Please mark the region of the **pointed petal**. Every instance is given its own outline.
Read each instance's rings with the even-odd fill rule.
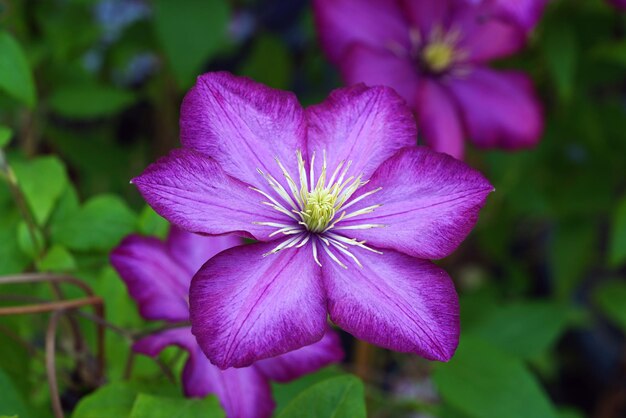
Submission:
[[[418,74],[410,58],[400,57],[388,51],[372,48],[362,44],[353,44],[347,51],[344,57],[339,64],[343,77],[347,84],[356,84],[362,82],[369,86],[385,85],[394,89],[407,103],[412,109],[415,105],[418,87]]]
[[[366,87],[362,84],[350,87],[334,90],[324,102],[306,109],[307,120],[309,124],[308,139],[309,154],[315,152],[320,156],[325,149],[330,170],[334,170],[342,160],[353,161],[347,176],[363,174],[365,179],[384,161],[403,147],[415,144],[417,139],[416,124],[411,112],[402,99],[389,87]],[[315,160],[321,166],[321,157]],[[315,168],[318,174],[320,168]]]
[[[136,301],[141,315],[148,320],[184,321],[188,319],[188,306],[187,301],[188,289],[191,277],[182,265],[173,259],[164,243],[155,238],[132,235],[124,239],[110,254],[110,261],[126,285],[130,296]]]
[[[360,339],[396,351],[414,353],[431,360],[447,361],[451,358],[458,344],[459,332],[459,311],[458,300],[452,281],[444,271],[430,262],[388,250],[383,255],[360,250],[357,255],[363,266],[359,268],[350,263],[340,252],[337,256],[350,268],[344,269],[324,255],[323,281],[328,295],[328,307],[331,320],[343,329]]]
[[[173,225],[170,230],[166,244],[171,255],[176,261],[188,271],[188,278],[187,285],[189,285],[193,276],[206,261],[218,253],[224,250],[235,246],[244,244],[244,240],[236,235],[213,236],[205,236],[187,232]]]
[[[417,109],[418,125],[427,144],[436,151],[445,153],[462,160],[464,153],[464,137],[462,123],[456,106],[445,86],[432,79],[424,78],[419,87]]]
[[[364,224],[382,224],[386,227],[354,230],[345,230],[347,236],[367,241],[367,245],[373,246],[379,249],[390,248],[422,259],[437,259],[450,255],[469,233],[477,221],[479,210],[483,205],[488,194],[494,190],[484,176],[464,163],[446,155],[434,152],[424,147],[411,147],[401,151],[381,165],[368,184],[363,187],[362,193],[379,188],[383,189],[352,206],[350,210],[355,211],[373,204],[383,204],[372,213],[360,216],[338,224],[339,228],[344,226]]]
[[[247,185],[227,175],[216,161],[190,150],[178,149],[149,166],[142,175],[132,180],[145,199],[156,212],[174,224],[190,232],[219,235],[233,232],[260,240],[269,240],[272,229],[252,223],[262,221],[284,222],[290,218],[261,204],[262,197]]]
[[[449,24],[450,17],[454,9],[454,0],[421,0],[417,1],[411,0],[399,0],[402,7],[408,18],[415,28],[419,29],[421,36],[425,37],[429,35],[432,30],[437,26],[447,28]]]
[[[247,78],[234,76],[226,72],[206,73],[199,77],[196,84],[189,92],[182,103],[180,120],[181,140],[184,147],[191,148],[209,156],[218,162],[226,173],[240,180],[256,187],[266,187],[266,182],[256,169],[271,174],[281,182],[283,177],[274,157],[278,157],[290,173],[297,173],[297,161],[295,153],[297,149],[306,150],[304,113],[296,97],[293,93],[270,88]]]
[[[232,248],[217,255],[201,268],[192,281],[190,292],[191,324],[199,343],[209,359],[220,368],[247,366],[258,360],[278,355],[313,343],[321,339],[326,329],[325,297],[319,277],[321,271],[312,260],[310,244],[299,248],[290,248],[274,254],[263,256],[274,248],[276,243],[259,243]]]
[[[315,343],[281,355],[256,362],[254,366],[258,368],[264,375],[273,380],[280,382],[287,382],[298,378],[304,375],[315,371],[330,364],[341,361],[344,356],[339,337],[330,327],[321,340]]]
[[[199,347],[189,328],[177,328],[148,336],[137,341],[133,347],[134,351],[153,357],[157,357],[161,351],[168,346],[175,345],[187,351],[189,356],[184,368],[182,379],[185,395],[189,397],[202,397],[212,394],[216,395],[229,417],[246,418],[269,418],[274,408],[274,403],[271,397],[271,391],[267,381],[254,367],[227,370],[223,371],[211,364]]]
[[[473,70],[467,77],[451,80],[449,90],[459,104],[470,139],[480,147],[501,147],[507,149],[516,149],[532,147],[537,144],[541,137],[543,130],[543,116],[542,107],[530,80],[525,74],[513,71],[495,71],[486,68]]]
[[[316,23],[322,47],[332,61],[338,62],[349,47],[354,44],[361,44],[379,49],[388,49],[391,45],[408,50],[409,46],[408,25],[403,15],[403,11],[393,1],[385,0],[315,0],[313,4]]]

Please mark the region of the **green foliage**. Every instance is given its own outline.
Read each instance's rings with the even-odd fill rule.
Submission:
[[[58,114],[67,118],[86,119],[110,116],[122,110],[132,104],[135,100],[134,95],[128,91],[90,84],[83,85],[69,85],[58,89],[49,97],[48,102],[51,109]]]
[[[156,236],[164,239],[169,229],[169,223],[154,211],[150,206],[146,205],[144,207],[139,215],[138,222],[138,229],[142,234],[147,235]]]
[[[263,35],[256,41],[252,52],[241,70],[241,75],[244,75],[275,88],[284,89],[288,89],[290,85],[292,69],[292,64],[289,53],[283,44],[277,39],[268,35]]]
[[[155,25],[157,34],[180,86],[186,87],[190,86],[195,78],[201,71],[203,64],[220,50],[226,38],[226,30],[230,13],[228,3],[224,0],[207,1],[201,0],[186,0],[173,2],[168,0],[156,0],[155,5]]]
[[[534,417],[551,418],[556,416],[550,402],[538,382],[520,360],[503,352],[481,339],[465,336],[452,360],[447,364],[438,364],[433,377],[444,400],[470,417],[479,418],[521,418]]]
[[[84,397],[74,410],[71,418],[81,418],[128,417],[133,407],[137,394],[137,390],[129,384],[125,383],[114,383],[101,387],[96,391]]]
[[[34,417],[29,410],[24,400],[18,391],[17,391],[8,375],[0,368],[0,392],[1,396],[0,409],[0,414],[7,415],[17,415],[20,417],[25,418]]]
[[[596,304],[606,316],[618,326],[626,333],[626,281],[622,279],[623,280],[613,280],[604,283],[597,288],[594,293],[594,299]]]
[[[29,65],[25,55],[17,41],[7,32],[0,29],[0,59],[0,89],[31,107],[35,105],[35,85]]]
[[[0,149],[4,148],[10,141],[13,134],[12,130],[9,128],[5,126],[0,125]]]
[[[290,402],[282,411],[277,418],[320,418],[324,417],[347,418],[353,418],[366,417],[366,412],[364,400],[364,390],[362,382],[357,378],[353,376],[346,375],[332,378],[318,383],[303,391]]]
[[[609,245],[609,263],[613,266],[617,266],[626,263],[626,198],[622,198],[615,211],[611,231],[611,239]]]
[[[144,394],[139,394],[136,399],[130,414],[130,418],[224,418],[224,413],[219,404],[218,400],[213,395],[204,399],[177,399],[160,397]]]
[[[288,383],[278,384],[280,383],[272,383],[272,389],[273,397],[276,403],[275,415],[279,415],[284,408],[288,405],[290,401],[300,393],[309,388],[315,384],[328,379],[339,376],[343,374],[339,368],[333,366],[329,366],[318,371],[304,376],[298,379]]]

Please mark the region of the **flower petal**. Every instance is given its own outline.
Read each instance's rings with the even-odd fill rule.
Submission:
[[[436,151],[446,153],[462,160],[464,152],[464,140],[463,129],[457,108],[446,87],[436,81],[426,78],[420,83],[417,95],[417,113],[418,123],[427,144]]]
[[[479,211],[493,187],[480,173],[467,165],[444,154],[434,152],[424,147],[410,147],[401,151],[381,165],[371,178],[369,183],[363,187],[362,194],[378,188],[382,189],[352,206],[349,211],[355,211],[374,204],[383,204],[372,213],[359,216],[336,225],[339,232],[345,226],[364,224],[381,224],[386,226],[368,229],[353,229],[345,230],[347,236],[361,240],[366,240],[368,244],[377,248],[390,248],[422,259],[436,259],[448,256],[463,240],[469,233],[477,221]]]
[[[447,28],[449,25],[449,19],[454,8],[453,4],[454,0],[400,0],[401,7],[405,10],[406,15],[413,25],[420,30],[420,35],[426,38],[435,27],[442,27]]]
[[[339,63],[342,75],[347,84],[356,84],[362,82],[369,86],[385,85],[393,88],[398,94],[402,96],[410,107],[415,107],[418,87],[418,74],[410,59],[398,57],[390,51],[375,49],[362,44],[353,44],[347,51],[344,57]]]
[[[183,371],[182,381],[185,395],[189,397],[203,397],[209,394],[215,394],[229,417],[246,418],[269,418],[274,408],[274,403],[271,397],[271,391],[267,381],[254,367],[227,370],[223,371],[211,364],[199,347],[189,328],[178,328],[165,331],[145,337],[135,343],[133,347],[134,351],[156,358],[162,350],[168,346],[174,345],[182,348],[188,352],[189,356]]]
[[[351,44],[359,43],[380,49],[397,48],[408,50],[409,46],[408,26],[401,9],[393,1],[385,0],[315,0],[313,4],[315,17],[321,44],[331,61],[338,62]]]
[[[467,77],[451,80],[449,90],[459,104],[470,139],[480,147],[501,147],[507,149],[515,149],[532,147],[537,144],[541,137],[543,129],[543,121],[542,108],[530,80],[525,74],[513,71],[495,71],[485,68],[472,71]]]
[[[447,361],[451,358],[458,344],[460,327],[458,299],[452,282],[446,272],[428,261],[418,259],[390,250],[381,255],[361,250],[357,255],[363,266],[359,269],[340,253],[336,256],[350,268],[344,269],[324,254],[323,267],[323,278],[328,297],[328,307],[331,320],[343,329],[360,339],[395,351],[414,353],[431,360]]]
[[[203,266],[193,279],[190,291],[190,310],[192,327],[200,345],[210,360],[220,368],[248,366],[257,360],[275,356],[314,343],[323,337],[326,327],[325,295],[319,278],[320,270],[313,261],[310,243],[300,248],[291,248],[263,257],[275,247],[277,243],[259,243],[233,248],[220,253]]]
[[[275,158],[279,158],[290,173],[297,173],[296,149],[305,150],[305,131],[304,113],[296,97],[293,93],[270,88],[247,78],[234,76],[226,72],[206,73],[199,77],[196,84],[187,94],[182,104],[180,121],[181,141],[184,147],[191,148],[215,159],[228,174],[251,185],[266,187],[266,182],[256,169],[271,174],[281,182],[283,177]]]
[[[145,318],[151,320],[186,321],[189,315],[187,302],[188,288],[191,277],[182,266],[173,259],[169,253],[165,244],[156,238],[131,235],[124,239],[110,254],[110,261],[125,283],[132,298],[137,302],[140,314]]]
[[[279,382],[287,382],[298,378],[304,375],[315,371],[330,364],[341,361],[344,356],[339,336],[329,327],[323,338],[318,342],[278,356],[258,361],[254,364],[266,377]]]
[[[544,9],[549,0],[465,0],[469,3],[489,3],[493,5],[494,11],[497,16],[521,26],[525,31],[529,31],[533,29],[540,19]]]
[[[176,261],[188,271],[188,276],[187,285],[189,285],[193,276],[206,261],[218,253],[224,250],[235,246],[244,244],[243,239],[235,235],[213,236],[205,236],[188,232],[176,227],[172,224],[166,243],[169,252]]]
[[[260,240],[268,240],[271,229],[254,223],[260,221],[285,222],[288,218],[260,203],[262,197],[243,183],[227,175],[214,160],[187,149],[179,149],[172,152],[167,156],[150,165],[142,175],[132,180],[145,199],[155,211],[177,226],[192,232],[219,235],[233,232]]]
[[[316,172],[320,173],[322,151],[326,151],[328,166],[331,172],[343,161],[353,161],[346,176],[362,174],[365,179],[384,161],[403,147],[415,144],[417,139],[416,124],[411,112],[402,99],[389,87],[366,87],[362,84],[350,87],[334,90],[324,102],[306,109],[307,120],[309,124],[308,139],[309,155],[316,151],[318,155]]]

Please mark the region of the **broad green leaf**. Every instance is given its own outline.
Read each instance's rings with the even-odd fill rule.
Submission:
[[[10,141],[13,134],[12,130],[6,126],[0,125],[0,148],[4,148],[5,146],[9,144]]]
[[[17,239],[18,231],[19,217],[16,213],[0,217],[0,222],[0,247],[0,275],[5,274],[12,274],[21,272],[29,263],[29,259],[21,250]]]
[[[165,52],[178,82],[181,87],[186,87],[192,84],[194,79],[202,70],[203,64],[219,51],[226,38],[226,31],[229,18],[229,2],[225,0],[184,0],[180,1],[162,0],[155,0],[155,18],[156,32]]]
[[[38,270],[42,272],[68,272],[76,269],[76,262],[71,254],[62,246],[58,245],[54,245],[37,264]]]
[[[96,418],[115,417],[124,418],[128,417],[130,413],[137,394],[137,390],[127,383],[112,383],[101,387],[94,392],[82,398],[72,414],[72,418]]]
[[[626,280],[613,280],[601,284],[600,286],[595,289],[593,296],[596,304],[608,318],[621,328],[626,334]]]
[[[32,74],[26,57],[19,44],[8,32],[0,30],[0,90],[5,90],[8,94],[21,101],[30,107],[33,107],[35,103],[35,86]]]
[[[26,404],[21,394],[17,391],[9,377],[1,368],[0,370],[0,414],[7,415],[17,415],[22,418],[26,418],[33,417]]]
[[[493,344],[502,350],[525,359],[533,358],[548,349],[565,330],[568,323],[569,313],[568,309],[556,303],[536,301],[538,302],[525,302],[512,304],[493,309],[477,323],[470,326],[465,330],[470,334],[479,336]]]
[[[626,198],[623,198],[618,205],[613,217],[610,236],[611,236],[609,248],[609,262],[612,266],[616,267],[626,262]]]
[[[136,223],[136,216],[119,197],[112,195],[101,195],[91,199],[71,216],[65,218],[51,226],[52,241],[73,250],[87,251],[91,250],[108,251],[114,247],[123,237],[133,231]]]
[[[139,394],[134,404],[129,418],[221,418],[225,416],[216,397],[212,396],[202,399],[181,399],[161,397],[145,394]]]
[[[135,96],[130,92],[109,87],[88,84],[86,85],[71,85],[57,89],[49,99],[49,105],[51,109],[60,115],[70,118],[82,119],[86,119],[110,116],[121,111],[130,105],[135,101]]]
[[[169,229],[169,222],[155,212],[150,206],[146,205],[139,215],[138,222],[138,231],[145,235],[157,236],[161,238],[165,238]]]
[[[41,226],[45,224],[61,195],[67,186],[68,182],[66,171],[64,165],[57,157],[51,156],[47,156],[28,161],[18,161],[12,164],[20,187],[25,196],[29,207],[37,223]]]
[[[358,378],[348,375],[333,378],[323,381],[314,385],[302,392],[289,403],[278,416],[278,418],[319,418],[323,417],[346,418],[366,418],[366,411],[364,399],[364,388],[362,383]]]
[[[465,336],[462,340],[457,352],[450,362],[437,364],[434,376],[434,380],[443,399],[457,409],[475,418],[526,418],[530,417],[555,418],[555,411],[550,401],[537,381],[520,360],[501,351],[485,341],[475,337]]]
[[[243,75],[275,88],[284,89],[288,89],[290,85],[292,66],[290,55],[283,42],[269,35],[265,35],[257,39],[252,51],[240,72]]]
[[[275,415],[279,415],[282,410],[294,398],[300,393],[317,383],[331,378],[340,376],[345,374],[340,369],[334,366],[330,366],[301,377],[288,383],[278,383],[272,382],[272,389],[273,397],[276,403]]]
[[[31,259],[35,260],[40,257],[40,253],[45,247],[45,241],[42,233],[38,230],[31,230],[24,221],[20,221],[17,230],[17,240],[20,250]]]
[[[574,93],[574,85],[578,51],[577,50],[577,42],[574,30],[571,25],[561,21],[556,21],[549,25],[544,25],[545,31],[542,37],[545,57],[547,65],[555,84],[560,98],[564,101],[569,101]]]
[[[621,66],[626,68],[626,40],[620,40],[604,44],[599,46],[592,51],[592,55],[597,58],[601,60],[606,62],[610,62]]]

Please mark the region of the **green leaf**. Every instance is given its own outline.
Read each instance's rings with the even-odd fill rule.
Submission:
[[[111,116],[121,111],[136,101],[135,96],[128,91],[90,84],[84,85],[71,85],[59,88],[51,96],[48,103],[52,110],[58,114],[67,118],[86,119]]]
[[[626,40],[620,40],[618,41],[614,41],[600,45],[592,51],[592,56],[606,62],[609,62],[626,68]]]
[[[137,395],[137,390],[127,383],[113,383],[101,387],[94,392],[82,398],[72,414],[72,418],[93,418],[116,417],[124,418],[129,416],[134,402]]]
[[[212,396],[202,399],[180,399],[161,397],[145,394],[139,394],[134,404],[129,418],[221,418],[225,416],[216,397]]]
[[[33,107],[35,103],[35,86],[32,74],[27,60],[25,55],[17,41],[8,33],[0,30],[0,63],[0,88],[15,98],[21,101],[30,107]]]
[[[0,409],[0,414],[7,415],[17,415],[23,418],[28,418],[33,416],[30,412],[20,393],[17,391],[9,377],[1,368],[0,371],[0,392],[1,396]]]
[[[37,264],[38,270],[42,272],[68,272],[76,269],[76,262],[73,256],[62,246],[58,245],[54,245]]]
[[[156,32],[165,52],[178,82],[181,87],[188,87],[202,70],[202,65],[219,51],[226,38],[226,32],[229,15],[229,8],[227,0],[185,0],[181,1],[161,0],[155,0],[155,18]]]
[[[17,237],[18,233],[19,217],[16,213],[12,215],[0,218],[0,241],[3,245],[0,245],[0,275],[18,273],[22,271],[29,263],[29,259],[20,248]]]
[[[29,207],[38,225],[43,226],[54,208],[61,195],[67,186],[68,182],[66,171],[62,162],[56,156],[47,156],[28,161],[21,161],[13,163],[13,167],[20,187],[25,196]]]
[[[17,234],[17,240],[20,250],[31,259],[34,260],[40,256],[40,252],[45,248],[45,241],[42,233],[38,230],[31,231],[28,226],[24,221],[20,221],[18,225]]]
[[[165,238],[169,229],[169,222],[155,212],[150,206],[146,205],[139,215],[138,224],[138,231],[145,235],[156,236],[161,238]]]
[[[525,418],[532,417],[555,418],[555,411],[545,393],[534,377],[525,367],[521,361],[499,350],[483,340],[473,337],[465,336],[462,340],[457,352],[450,362],[437,364],[433,378],[443,399],[457,409],[475,418]]]
[[[0,149],[5,147],[5,146],[9,144],[10,141],[13,134],[12,130],[6,126],[0,125]]]
[[[626,198],[623,198],[618,205],[613,217],[613,220],[611,228],[611,238],[609,246],[609,262],[611,266],[616,267],[626,262]]]
[[[67,217],[52,225],[51,230],[52,241],[73,250],[87,251],[91,250],[108,251],[116,245],[126,235],[133,231],[136,223],[136,216],[119,197],[112,195],[101,195],[91,199],[71,216]]]
[[[573,95],[575,83],[575,74],[577,62],[577,41],[573,27],[565,21],[561,20],[550,23],[550,25],[544,25],[545,31],[542,37],[543,42],[544,54],[547,64],[549,70],[556,86],[560,99],[564,101],[569,101]]]
[[[286,89],[290,87],[292,64],[290,56],[283,42],[276,38],[268,35],[265,35],[258,38],[251,53],[248,58],[241,71],[241,75],[247,76],[257,81],[275,88]]]
[[[608,318],[621,328],[626,333],[626,280],[613,280],[604,283],[595,289],[593,296],[596,304]]]
[[[314,385],[302,392],[289,403],[278,416],[278,418],[319,418],[323,417],[346,418],[355,418],[366,417],[366,411],[364,399],[364,390],[362,382],[358,378],[348,375],[333,378],[321,382]]]
[[[526,302],[511,304],[496,308],[484,316],[478,323],[471,326],[467,329],[468,333],[479,336],[506,352],[525,359],[536,357],[549,348],[565,330],[568,323],[569,310],[559,304],[548,302]]]
[[[317,383],[335,377],[345,375],[340,369],[335,366],[329,366],[301,377],[288,383],[278,383],[272,382],[272,389],[273,397],[276,403],[275,415],[279,415],[284,408],[288,405],[290,401],[300,393]]]

